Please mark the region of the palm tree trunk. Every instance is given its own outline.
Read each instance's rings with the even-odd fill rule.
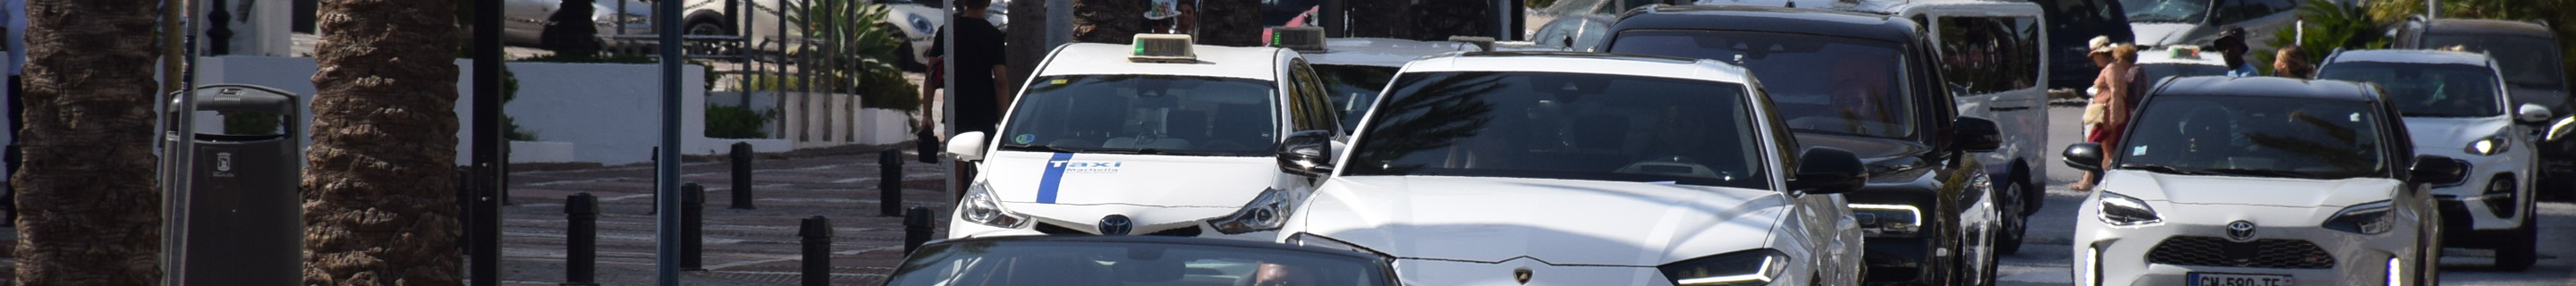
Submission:
[[[303,184],[306,231],[305,285],[457,285],[462,281],[463,254],[457,246],[462,227],[458,219],[456,153],[458,122],[454,109],[459,68],[454,64],[458,35],[451,3],[443,0],[334,0],[325,2],[318,26],[324,36],[315,47],[320,71],[312,78],[319,92],[313,100],[313,143],[308,152]]]
[[[159,283],[160,200],[155,185],[151,106],[156,88],[153,76],[156,0],[53,0],[28,2],[27,59],[25,69],[24,128],[16,137],[23,146],[25,164],[11,182],[19,193],[19,244],[14,254],[20,261],[15,273],[21,285],[151,285]]]

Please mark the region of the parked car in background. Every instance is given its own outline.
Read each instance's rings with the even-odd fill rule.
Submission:
[[[2576,129],[2576,110],[2571,109],[2569,76],[2565,71],[2557,38],[2549,28],[2538,23],[2475,19],[2427,19],[2418,17],[2397,25],[2389,32],[2393,49],[2453,49],[2484,53],[2498,59],[2513,102],[2538,104],[2561,117],[2550,123],[2525,123],[2543,138],[2536,146],[2542,163],[2537,185],[2539,196],[2546,200],[2576,200],[2576,140],[2567,139]]]
[[[2167,45],[2139,51],[2136,63],[2143,73],[2141,78],[2149,83],[2158,83],[2167,78],[2214,75],[2225,75],[2228,70],[2217,51],[2204,51],[2201,47],[2193,45]]]
[[[2466,176],[2456,184],[2436,185],[2432,189],[2449,234],[2444,240],[2450,246],[2494,249],[2498,268],[2514,271],[2526,269],[2537,261],[2538,216],[2531,179],[2540,158],[2531,150],[2536,136],[2523,124],[2548,122],[2553,116],[2545,107],[2531,103],[2515,104],[2508,97],[2499,62],[2483,54],[2430,50],[2359,50],[2334,53],[2318,70],[2318,78],[2377,84],[2386,100],[2401,112],[2419,155],[2438,155],[2467,161]]]
[[[803,27],[793,21],[801,18],[801,7],[812,4],[805,0],[748,0],[748,21],[743,21],[740,17],[728,16],[727,12],[745,10],[741,6],[729,10],[725,5],[730,2],[739,4],[743,2],[723,0],[685,0],[684,29],[692,35],[734,35],[747,28],[754,42],[778,41],[782,37],[789,40],[802,39]],[[891,12],[878,26],[900,32],[901,47],[897,66],[905,71],[922,71],[927,69],[926,55],[936,39],[936,34],[950,19],[946,0],[865,0],[872,5],[885,5]],[[993,0],[985,19],[998,27],[1007,27],[1007,0]],[[788,22],[781,22],[781,7],[787,7],[785,18]],[[766,50],[783,50],[777,46],[768,46]]]
[[[1118,236],[1045,236],[960,239],[927,244],[912,253],[885,279],[888,286],[986,285],[990,286],[1051,285],[1198,285],[1221,286],[1246,285],[1313,285],[1390,286],[1401,285],[1392,266],[1394,258],[1343,246],[1319,245],[1296,245],[1197,238]]]
[[[1867,236],[1868,283],[1937,285],[1982,284],[1991,281],[1995,264],[1993,242],[2002,226],[2002,215],[1990,171],[1972,156],[1997,150],[2003,139],[1993,120],[1959,116],[1958,100],[1943,83],[1937,48],[1917,22],[1892,15],[1803,8],[1784,8],[1772,2],[1740,6],[1649,6],[1628,12],[1618,21],[1603,48],[1608,52],[1706,59],[1744,66],[1758,77],[1801,146],[1838,148],[1858,153],[1868,167],[1871,182],[1860,190],[1846,195]],[[1797,7],[1829,8],[1831,4],[1799,3]]]
[[[562,0],[509,0],[502,3],[504,7],[502,36],[505,43],[523,45],[541,45],[544,27],[552,22],[553,14],[561,9]],[[647,36],[655,34],[651,21],[651,3],[633,0],[593,1],[593,12],[590,17],[596,30],[595,37],[629,36]],[[625,3],[622,11],[618,5],[621,1]]]
[[[1762,86],[1743,69],[1711,60],[1572,52],[1477,52],[1444,55],[1414,61],[1403,68],[1366,118],[1348,153],[1333,162],[1284,163],[1331,175],[1289,222],[1284,242],[1349,244],[1398,257],[1398,274],[1413,285],[1857,285],[1860,274],[1860,230],[1840,194],[1857,188],[1864,178],[1861,163],[1851,152],[1830,148],[1801,148],[1782,124]]]
[[[1555,5],[1538,9],[1527,19],[1533,23],[1544,23],[1539,26],[1529,29],[1528,41],[1543,46],[1562,47],[1572,51],[1587,52],[1595,51],[1605,36],[1610,24],[1616,21],[1615,14],[1622,10],[1622,1],[1606,0],[1559,0]]]
[[[994,135],[971,131],[953,137],[947,151],[980,170],[957,207],[948,229],[951,238],[1022,235],[1154,235],[1274,241],[1283,221],[1309,193],[1321,175],[1282,169],[1285,160],[1332,155],[1344,137],[1319,77],[1296,52],[1279,48],[1194,45],[1185,35],[1139,34],[1134,45],[1072,43],[1053,50],[1018,94]]]
[[[2049,89],[2070,89],[2088,87],[2101,68],[2093,64],[2088,55],[2090,51],[2089,40],[2097,36],[2107,37],[2114,43],[2132,43],[2134,39],[2125,11],[2118,0],[2035,0],[2031,2],[2043,7],[2047,29],[2047,56],[2049,60]]]
[[[2232,25],[2244,28],[2247,34],[2246,42],[2252,51],[2270,51],[2269,39],[2273,39],[2276,32],[2296,22],[2296,8],[2306,2],[2299,0],[2120,0],[2122,8],[2126,9],[2125,15],[2130,22],[2135,44],[2152,46],[2173,45],[2209,45],[2218,38],[2222,27]]]
[[[2427,186],[2458,183],[2463,167],[2457,159],[2417,155],[2398,111],[2370,86],[2354,82],[2266,77],[2199,76],[2167,79],[2144,98],[2120,146],[2078,142],[2062,153],[2069,168],[2103,171],[2103,182],[2079,204],[2071,248],[2073,280],[2083,285],[2433,285],[2437,280],[2442,217]],[[2115,169],[2102,170],[2102,156],[2111,156]]]

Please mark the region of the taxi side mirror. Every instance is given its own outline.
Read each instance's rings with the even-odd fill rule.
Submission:
[[[1849,151],[1830,147],[1810,147],[1801,152],[1798,169],[1790,183],[1791,191],[1806,194],[1832,194],[1856,191],[1864,185],[1867,179],[1867,175],[1864,164],[1857,155]]]
[[[965,161],[969,162],[980,161],[985,152],[986,134],[981,131],[957,134],[949,139],[945,152],[959,161]]]
[[[2447,157],[2428,155],[2418,155],[2408,170],[2414,183],[2425,183],[2437,185],[2442,185],[2458,183],[2462,181],[2466,175],[2467,162]]]
[[[1326,176],[1333,172],[1334,168],[1331,164],[1332,156],[1332,132],[1323,130],[1309,130],[1291,133],[1283,138],[1276,149],[1275,154],[1279,167],[1285,172],[1298,175],[1319,177]]]
[[[2100,172],[2104,156],[2101,143],[2089,142],[2074,143],[2067,147],[2060,156],[2063,164],[2071,168],[2085,171]]]

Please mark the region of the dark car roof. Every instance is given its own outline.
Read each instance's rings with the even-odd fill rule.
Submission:
[[[1306,246],[1277,243],[1208,238],[1161,236],[1076,236],[1054,235],[975,237],[942,241],[930,244],[937,245],[949,245],[984,242],[1007,244],[1018,243],[1068,243],[1072,244],[1091,243],[1180,245],[1189,245],[1267,249],[1349,257],[1359,259],[1382,259],[1377,254],[1357,251],[1315,246]]]
[[[1912,44],[1918,27],[1913,21],[1885,15],[1832,10],[1759,6],[1688,6],[1650,5],[1629,11],[1612,27],[1612,31],[1659,29],[1688,30],[1725,30],[1777,32],[1845,36]]]
[[[2336,80],[2308,80],[2278,77],[2257,76],[2253,77],[2199,76],[2170,78],[2159,84],[2160,88],[2150,96],[2207,95],[2276,97],[2361,102],[2374,102],[2378,99],[2368,86],[2358,83]]]
[[[2500,20],[2480,19],[2454,19],[2444,18],[2428,20],[2426,29],[2433,33],[2467,33],[2490,34],[2505,34],[2541,37],[2555,37],[2548,28],[2536,23]]]

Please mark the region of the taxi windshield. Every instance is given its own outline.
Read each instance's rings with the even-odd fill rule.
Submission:
[[[1345,175],[1406,175],[1496,177],[1651,182],[1767,189],[1766,162],[1744,86],[1738,84],[1636,76],[1530,72],[1433,72],[1400,74],[1354,146]]]
[[[1734,63],[1747,69],[1761,79],[1789,128],[1803,132],[1897,139],[1907,139],[1915,136],[1907,88],[1898,77],[1901,66],[1898,45],[1892,42],[1832,36],[1761,32],[1714,31],[1642,30],[1620,32],[1611,52],[1709,59]]]
[[[1395,67],[1389,67],[1358,65],[1334,65],[1318,64],[1312,66],[1322,77],[1328,88],[1328,99],[1342,116],[1343,130],[1356,130],[1361,118],[1369,108],[1380,91],[1399,69]]]
[[[2296,98],[2231,95],[2178,95],[2150,98],[2131,127],[2124,146],[2105,149],[2120,156],[2119,168],[2173,174],[2272,177],[2311,179],[2336,179],[2379,176],[2389,170],[2381,134],[2383,121],[2379,111],[2367,103]]]
[[[2134,22],[2199,23],[2208,10],[2209,0],[2121,0],[2121,4],[2125,10],[2125,17]]]
[[[1169,243],[1053,242],[1023,240],[1000,243],[988,241],[930,245],[918,250],[893,273],[887,285],[911,286],[974,285],[1321,285],[1386,286],[1392,276],[1384,260],[1270,248]]]
[[[1275,141],[1276,88],[1270,82],[1232,78],[1155,75],[1070,75],[1037,77],[1016,102],[999,138],[1000,150],[1088,153],[1115,153],[1216,156],[1269,156]]]
[[[2385,97],[2407,117],[2487,117],[2504,115],[2502,94],[2493,70],[2480,66],[2448,64],[2418,64],[2367,62],[2343,62],[2330,65],[2319,71],[2318,78],[2371,83],[2379,85]]]

